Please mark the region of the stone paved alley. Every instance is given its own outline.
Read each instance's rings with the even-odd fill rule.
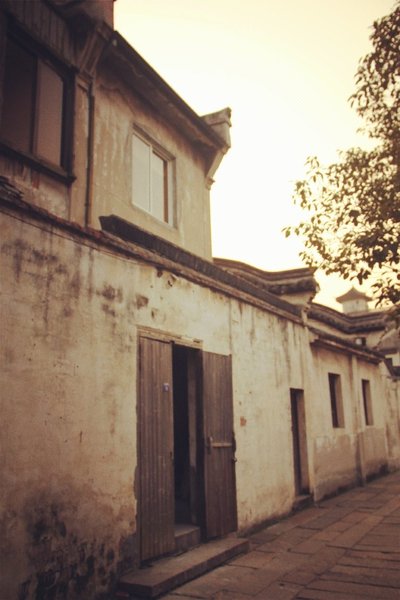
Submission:
[[[317,504],[260,531],[250,537],[251,547],[250,552],[235,559],[221,567],[184,585],[163,597],[166,600],[210,599],[215,600],[247,600],[251,598],[267,600],[315,599],[322,600],[392,600],[400,600],[400,471]]]

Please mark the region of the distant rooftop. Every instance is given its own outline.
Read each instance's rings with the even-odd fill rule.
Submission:
[[[307,268],[302,268],[280,271],[266,271],[236,260],[218,258],[214,258],[213,263],[251,282],[259,287],[279,296],[284,295],[297,294],[303,292],[311,292],[315,294],[319,290],[318,285],[314,277],[314,270]]]
[[[340,303],[342,303],[355,300],[362,300],[369,301],[372,299],[366,294],[358,290],[353,286],[351,289],[344,294],[336,298],[336,300]]]

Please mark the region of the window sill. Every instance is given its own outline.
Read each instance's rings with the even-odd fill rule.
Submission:
[[[147,219],[151,220],[151,222],[164,228],[172,232],[179,230],[176,225],[160,219],[156,216],[150,212],[131,201],[131,208],[135,211],[142,215]]]
[[[76,176],[71,173],[69,173],[61,167],[47,162],[46,160],[40,159],[29,154],[13,148],[7,144],[0,141],[0,153],[14,159],[18,160],[31,167],[37,171],[45,174],[69,186],[75,181]]]

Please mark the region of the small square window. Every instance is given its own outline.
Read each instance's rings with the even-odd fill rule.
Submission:
[[[66,168],[66,147],[65,122],[67,91],[66,79],[55,65],[39,56],[35,51],[12,38],[8,38],[6,46],[3,87],[3,105],[1,117],[0,134],[2,141],[13,149],[60,167]]]
[[[336,374],[330,373],[328,375],[331,407],[332,423],[333,428],[339,428],[344,427],[344,420],[343,405],[340,375]]]
[[[172,159],[170,158],[149,141],[134,133],[132,139],[132,200],[133,204],[141,208],[161,221],[173,225],[174,220],[173,209],[173,182]]]
[[[362,382],[362,392],[364,412],[365,422],[366,425],[369,426],[373,425],[373,421],[372,404],[371,397],[370,384],[369,380],[362,379],[361,384]]]

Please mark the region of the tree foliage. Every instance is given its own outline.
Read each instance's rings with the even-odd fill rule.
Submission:
[[[371,37],[373,50],[360,61],[356,77],[356,91],[349,99],[365,123],[363,129],[375,142],[372,150],[353,148],[340,153],[338,161],[328,166],[322,166],[317,157],[310,157],[307,161],[306,179],[296,182],[293,200],[309,213],[309,218],[297,226],[284,228],[286,236],[294,233],[304,239],[304,249],[300,256],[310,266],[320,268],[328,274],[337,273],[346,279],[357,279],[360,284],[368,280],[373,280],[372,288],[378,303],[400,303],[400,261],[399,252],[400,230],[400,2],[396,2],[396,6],[391,14],[374,23]]]

